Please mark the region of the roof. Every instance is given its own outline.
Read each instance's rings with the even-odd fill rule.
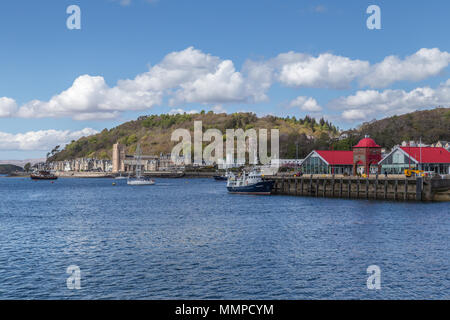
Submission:
[[[319,150],[315,150],[316,153],[324,160],[330,165],[353,165],[353,151],[341,151]]]
[[[450,163],[450,152],[444,148],[440,147],[409,147],[400,147],[403,151],[419,162],[422,163]]]
[[[381,148],[381,146],[377,145],[373,139],[366,137],[368,138],[363,138],[363,139],[359,141],[357,145],[353,146],[353,148]]]

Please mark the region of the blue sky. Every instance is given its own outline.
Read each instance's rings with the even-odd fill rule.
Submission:
[[[41,0],[4,0],[0,5],[0,159],[29,158],[44,156],[50,146],[67,142],[81,135],[112,127],[145,114],[208,110],[232,112],[253,111],[260,115],[265,114],[326,117],[342,128],[353,127],[363,121],[440,105],[450,106],[450,83],[448,73],[450,42],[448,35],[450,5],[449,1],[287,1],[249,0],[245,1],[119,0]],[[69,30],[66,26],[66,7],[74,4],[81,8],[81,30]],[[366,25],[368,5],[377,4],[381,10],[381,30],[369,30]],[[32,100],[39,101],[30,107]],[[180,65],[184,73],[179,75]]]

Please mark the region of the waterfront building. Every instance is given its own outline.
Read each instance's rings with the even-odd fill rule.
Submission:
[[[353,168],[353,151],[342,151],[320,150],[314,150],[306,157],[302,163],[301,167],[301,171],[305,174],[344,174],[351,175]]]
[[[432,143],[432,147],[440,147],[446,149],[448,151],[450,151],[450,142],[446,141],[439,141],[437,142],[433,144]]]
[[[420,141],[416,141],[410,140],[412,141],[402,141],[402,144],[401,142],[400,146],[407,147],[435,147],[439,145],[433,144],[429,145],[424,143]],[[441,147],[440,144],[439,147]]]
[[[397,146],[379,162],[382,169],[382,173],[403,174],[405,169],[412,168],[440,174],[450,174],[450,152],[441,147],[419,147]]]
[[[60,161],[54,161],[44,165],[52,170],[63,172],[112,172],[112,161],[104,159],[82,158],[78,158],[76,159]]]
[[[353,146],[353,175],[360,174],[375,174],[381,171],[378,162],[382,159],[381,152],[382,147],[375,143],[375,141],[367,136],[365,138],[359,141],[357,145]]]
[[[184,166],[184,157],[176,157],[175,163],[173,162],[170,154],[160,154],[159,156],[149,155],[142,155],[140,164],[142,171],[169,171],[178,170]],[[135,159],[134,155],[126,155],[126,147],[121,144],[117,143],[113,145],[112,160],[112,173],[127,172],[135,172],[138,165]]]
[[[377,145],[374,140],[366,136],[366,137],[358,142],[358,144],[353,147],[353,151],[314,150],[305,158],[302,164],[302,172],[308,174],[344,174],[348,175],[365,174],[375,174],[381,170],[378,163],[381,159],[381,146]]]
[[[300,167],[304,159],[271,159],[271,165],[277,167]]]

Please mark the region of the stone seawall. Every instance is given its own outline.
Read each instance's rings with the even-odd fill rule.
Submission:
[[[58,171],[54,174],[60,178],[112,178],[115,176],[114,175],[110,173],[100,172],[64,172]]]
[[[263,179],[270,180],[274,180],[275,182],[272,192],[273,194],[303,196],[326,197],[352,198],[367,199],[396,200],[433,201],[450,201],[450,179],[408,178],[399,176],[395,177],[387,177],[382,176],[366,178],[323,175],[305,175],[301,177],[273,176],[267,176]]]

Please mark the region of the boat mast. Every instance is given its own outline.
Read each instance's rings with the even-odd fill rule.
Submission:
[[[141,150],[140,145],[138,142],[135,155],[136,165],[136,178],[141,178],[141,157],[142,153]]]

